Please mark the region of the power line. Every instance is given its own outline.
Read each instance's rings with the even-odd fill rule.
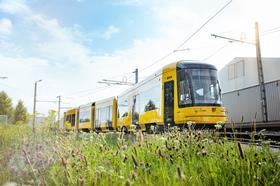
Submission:
[[[125,73],[113,76],[107,78],[110,79],[114,79],[118,77],[122,77],[126,75],[130,74],[132,73],[129,72]]]
[[[37,100],[36,102],[49,103],[57,103],[59,101],[51,101],[41,100]]]
[[[276,30],[264,33],[263,35],[262,33],[263,36],[275,33],[280,31],[280,29],[278,30]]]
[[[273,28],[260,32],[262,33],[260,34],[266,34],[264,33],[270,32],[276,30],[280,31],[277,29],[280,29],[280,26],[278,26]]]
[[[147,69],[161,61],[168,57],[174,53],[174,51],[179,49],[183,46],[190,40],[204,27],[213,19],[229,5],[233,0],[231,0],[227,3],[212,16],[205,22],[196,30],[185,40],[177,47],[172,51],[168,53],[164,56],[155,61],[151,64],[147,66],[140,70],[141,72]]]
[[[161,61],[168,57],[175,52],[172,52],[174,51],[170,52],[164,56],[159,59],[155,61],[151,64],[147,66],[142,69],[138,70],[141,72],[147,69]]]
[[[187,43],[191,38],[192,40],[192,36],[193,37],[204,27],[213,19],[228,6],[232,1],[233,0],[231,0],[220,9],[211,17],[203,24],[192,34],[181,44],[175,49],[178,49],[180,48]]]
[[[226,43],[226,44],[216,50],[211,54],[203,59],[203,61],[205,61],[213,57],[214,56],[226,47],[227,47],[229,43]]]
[[[108,86],[102,86],[100,87],[96,87],[89,89],[82,90],[74,92],[71,93],[65,96],[62,97],[66,98],[73,99],[73,95],[77,95],[86,93],[90,93],[97,90],[101,88],[101,89],[106,87]]]

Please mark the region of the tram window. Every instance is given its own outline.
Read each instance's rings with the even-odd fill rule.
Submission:
[[[128,116],[128,100],[123,100],[122,102],[121,100],[119,104],[118,102],[118,117],[121,118],[119,117],[124,117]]]
[[[98,108],[96,112],[96,124],[97,128],[101,127],[101,123],[105,123],[104,122],[108,124],[108,126],[111,126],[112,122],[112,105],[104,107],[101,108]]]
[[[133,98],[133,107],[132,111],[133,115],[132,117],[133,117],[132,119],[134,124],[138,123],[140,110],[140,102],[139,97],[140,99],[139,93],[138,95],[134,95]]]
[[[72,114],[71,117],[71,126],[75,126],[75,114]]]
[[[198,89],[197,88],[196,92],[198,96],[203,96],[204,94],[204,89],[202,88]]]
[[[221,104],[221,100],[220,93],[219,85],[217,79],[217,72],[216,70],[206,69],[193,69],[191,70],[192,76],[191,75],[192,81],[192,87],[194,94],[194,100],[195,104],[202,104],[206,105],[213,104]]]
[[[100,108],[96,109],[96,126],[98,129],[101,125],[100,118],[100,109],[98,109]]]
[[[80,123],[87,122],[91,121],[90,120],[90,108],[85,108],[87,109],[80,109],[79,116],[80,117],[79,120]]]
[[[161,87],[162,86],[158,85],[141,93],[140,94],[140,108],[141,112],[145,112],[157,109],[160,107],[161,98],[160,94],[161,96]]]
[[[111,121],[112,121],[112,106],[109,106],[108,109],[109,109],[108,116],[108,120]]]
[[[190,88],[190,84],[188,78],[188,74],[185,74],[185,71],[183,70],[179,71],[178,72],[178,81],[179,87],[178,85],[179,102],[179,106],[185,106],[189,104],[192,104],[191,93]]]

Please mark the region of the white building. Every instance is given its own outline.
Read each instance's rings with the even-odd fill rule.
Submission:
[[[258,76],[257,63],[256,58],[240,57],[235,58],[219,71],[219,75],[220,83],[222,91],[222,97],[224,105],[227,108],[229,121],[240,122],[243,115],[244,122],[252,122],[255,118],[257,122],[258,121],[262,121],[260,90]],[[268,121],[279,121],[280,119],[280,58],[262,58],[265,85],[266,93],[268,116]]]

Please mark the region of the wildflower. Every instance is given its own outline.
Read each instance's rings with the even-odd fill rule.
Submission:
[[[11,166],[12,173],[13,172],[15,173],[18,172],[18,167],[15,165]]]
[[[137,177],[137,173],[134,171],[132,171],[131,174],[133,179],[136,179]]]
[[[188,121],[187,124],[189,129],[190,129],[193,123],[192,121]]]
[[[213,126],[218,130],[222,129],[222,126],[220,124],[217,124]]]
[[[110,166],[110,162],[108,161],[106,161],[105,165],[108,166]]]

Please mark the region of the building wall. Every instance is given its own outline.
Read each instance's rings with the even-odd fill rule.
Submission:
[[[229,121],[240,122],[243,115],[243,122],[252,122],[256,116],[256,121],[262,121],[261,103],[260,94],[260,90],[259,86],[257,65],[256,58],[239,57],[235,58],[223,68],[218,72],[221,86],[222,94],[222,100],[224,105],[228,111],[228,117]],[[280,58],[262,58],[263,65],[264,79],[265,83],[268,115],[268,121],[275,121],[280,120],[280,62]]]
[[[228,115],[228,120],[237,123],[241,122],[241,119],[243,115],[243,122],[250,122],[254,121],[255,117],[257,121],[261,121],[262,119],[261,106],[259,99],[260,101],[260,95],[259,86],[255,86],[253,87],[237,91],[226,93],[222,95],[222,99],[223,103],[226,108]]]
[[[258,74],[256,58],[252,58],[239,57],[235,58],[223,68],[218,73],[222,90],[223,93],[229,92],[246,88],[258,85],[259,84],[258,79]],[[280,79],[280,58],[263,58],[262,61],[263,65],[264,79],[265,83],[271,82]]]
[[[259,85],[251,87],[226,93],[222,94],[222,99],[223,103],[226,108],[228,113],[228,117],[229,121],[239,123],[243,115],[243,122],[251,122],[255,120],[260,123],[262,120],[260,89]],[[265,83],[266,91],[268,117],[268,121],[280,121],[280,81],[273,81],[275,82]]]
[[[280,80],[276,81],[270,83],[267,83],[265,87],[266,87],[266,95],[267,101],[268,119],[270,121],[280,121]]]

